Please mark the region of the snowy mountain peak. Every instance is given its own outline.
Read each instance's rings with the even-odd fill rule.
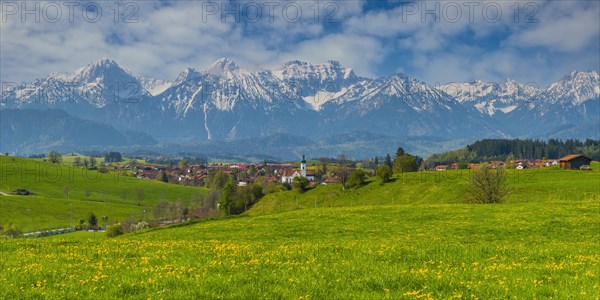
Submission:
[[[71,81],[81,83],[92,83],[96,82],[98,83],[107,80],[112,82],[117,81],[128,82],[135,81],[132,75],[119,66],[115,61],[106,58],[102,58],[94,62],[90,63],[74,72],[70,77]]]
[[[457,101],[466,105],[473,105],[476,109],[482,113],[492,116],[499,112],[508,113],[512,111],[518,107],[520,103],[527,101],[539,92],[537,88],[508,78],[504,83],[485,82],[480,80],[475,80],[470,82],[458,83],[451,83],[438,87],[438,89],[454,97]]]
[[[178,76],[173,85],[178,85],[184,82],[200,76],[200,73],[195,70],[195,69],[188,67],[182,71]]]
[[[550,103],[570,103],[578,105],[588,100],[600,97],[600,75],[598,71],[573,71],[565,76],[559,81],[551,85],[544,91],[543,98]]]
[[[226,58],[220,58],[209,66],[205,71],[210,74],[218,76],[222,76],[227,74],[238,69],[239,69],[239,67],[235,62],[230,59]]]
[[[310,96],[314,95],[319,91],[337,92],[344,88],[356,83],[359,79],[351,69],[343,67],[340,62],[331,60],[321,64],[313,64],[297,60],[293,60],[285,63],[280,67],[272,71],[274,76],[288,84],[299,94],[306,96]],[[296,87],[302,86],[302,92]]]

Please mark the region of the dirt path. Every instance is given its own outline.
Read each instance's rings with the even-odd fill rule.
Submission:
[[[8,194],[0,191],[0,195],[7,196],[13,196],[10,194]]]

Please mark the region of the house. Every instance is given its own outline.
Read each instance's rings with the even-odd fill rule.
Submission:
[[[334,177],[329,177],[324,180],[322,184],[324,185],[335,184],[339,183],[339,179],[337,177],[333,176]]]
[[[519,170],[524,169],[528,167],[528,164],[525,162],[521,161],[517,163],[516,168],[517,169]]]
[[[448,165],[440,165],[436,166],[436,171],[444,171],[448,170]]]
[[[292,183],[293,179],[300,176],[302,177],[306,177],[309,181],[314,181],[315,177],[314,172],[310,171],[307,172],[306,167],[306,161],[304,156],[303,154],[302,158],[300,171],[296,170],[284,170],[281,177],[282,183]]]
[[[576,154],[572,154],[561,158],[558,160],[561,168],[564,169],[580,169],[581,166],[587,165],[589,166],[592,160],[592,159],[582,155]]]

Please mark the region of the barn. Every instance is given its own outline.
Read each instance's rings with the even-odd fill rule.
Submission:
[[[584,165],[588,165],[589,166],[592,160],[592,159],[582,155],[575,154],[571,154],[561,158],[559,160],[560,165],[562,169],[580,169],[580,167]]]

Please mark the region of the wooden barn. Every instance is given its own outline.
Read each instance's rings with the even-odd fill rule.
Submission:
[[[589,158],[585,156],[576,154],[572,154],[561,158],[559,160],[560,165],[562,169],[580,169],[580,167],[584,165],[588,165],[589,166],[592,160],[592,159]]]

